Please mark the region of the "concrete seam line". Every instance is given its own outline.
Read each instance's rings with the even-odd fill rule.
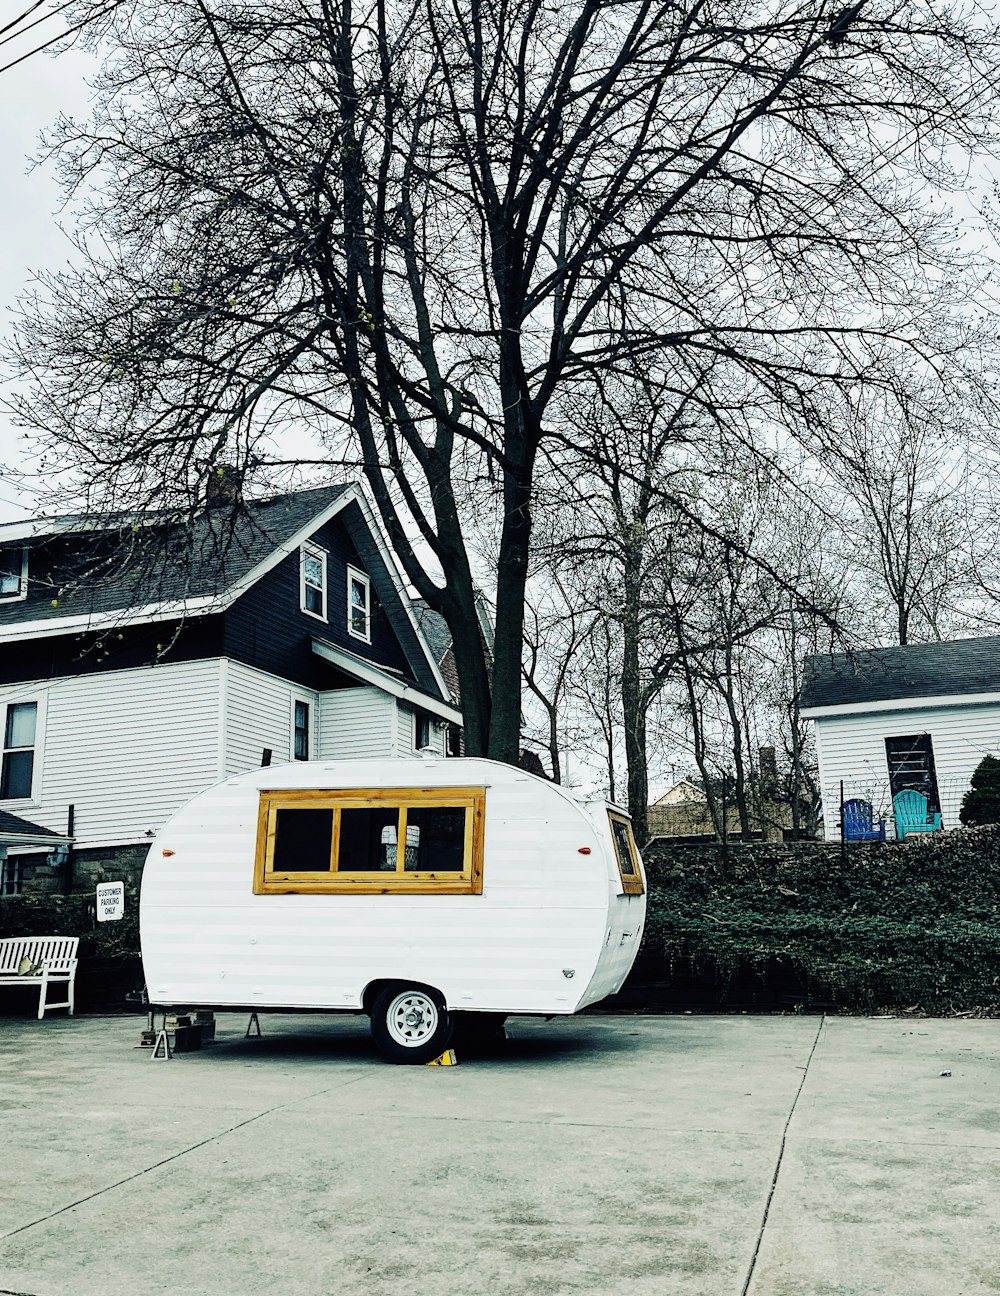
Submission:
[[[823,1014],[807,1059],[800,1082],[794,1097],[783,1129],[776,1162],[758,1234],[746,1277],[739,1296],[748,1296],[749,1287],[753,1278],[781,1168],[789,1129],[815,1053],[825,1022],[825,1014]]]
[[[62,1214],[135,1180],[266,1117],[360,1081],[365,1075],[360,1075],[353,1079],[307,1096],[262,1111],[224,1130],[215,1133],[159,1161],[45,1215],[29,1222],[0,1236],[0,1240],[10,1238],[57,1217]],[[22,1293],[5,1293],[0,1289],[0,1296],[30,1296]]]

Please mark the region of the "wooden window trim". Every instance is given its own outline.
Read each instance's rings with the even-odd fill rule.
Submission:
[[[485,787],[458,787],[454,788],[334,789],[261,789],[258,815],[253,890],[255,894],[483,894]],[[405,871],[406,811],[412,808],[462,808],[466,809],[464,867],[462,872]],[[341,811],[347,809],[390,808],[400,809],[395,873],[380,872],[340,874],[334,867],[339,856]],[[273,858],[278,810],[291,808],[332,809],[334,813],[331,840],[331,869],[327,872],[275,873],[268,865]]]
[[[624,894],[630,895],[640,895],[644,893],[644,888],[641,870],[640,858],[632,830],[631,822],[627,816],[609,810],[609,820],[611,824],[618,823],[626,827],[634,874],[627,874],[623,869],[617,839],[612,826],[611,831],[612,847]]]

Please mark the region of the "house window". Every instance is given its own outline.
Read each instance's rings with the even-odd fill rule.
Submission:
[[[9,704],[6,709],[2,763],[0,770],[0,799],[26,799],[31,797],[34,768],[35,742],[37,718],[37,702]]]
[[[261,792],[254,888],[255,894],[306,893],[419,893],[480,894],[482,889],[485,788],[451,788],[443,789],[289,790]]]
[[[364,573],[350,566],[347,568],[348,588],[348,627],[350,634],[367,642],[371,642],[371,594],[369,577]]]
[[[306,761],[310,760],[310,709],[308,703],[300,700],[295,700],[293,710],[293,756],[295,760]]]
[[[891,796],[908,789],[916,790],[927,798],[929,814],[940,812],[940,804],[931,738],[928,733],[912,736],[886,738],[885,744]]]
[[[327,553],[317,546],[307,544],[302,547],[300,562],[300,606],[303,611],[322,620],[327,621]]]
[[[0,862],[0,897],[8,897],[20,894],[23,886],[23,865],[21,861],[4,858]]]
[[[615,853],[621,878],[623,893],[628,894],[643,894],[643,884],[638,853],[633,836],[629,820],[623,816],[613,813],[609,813],[610,824]]]
[[[414,717],[414,745],[416,750],[420,751],[431,747],[433,734],[431,717],[418,711]]]
[[[0,550],[0,600],[22,599],[26,596],[27,584],[27,547]]]

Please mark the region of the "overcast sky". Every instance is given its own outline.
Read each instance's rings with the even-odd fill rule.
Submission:
[[[70,246],[58,226],[59,191],[50,169],[37,169],[27,175],[28,157],[36,151],[39,133],[62,111],[79,115],[87,111],[89,92],[85,80],[94,70],[94,61],[81,52],[69,51],[54,57],[44,53],[0,74],[0,172],[3,198],[0,208],[0,304],[3,308],[0,330],[7,333],[15,300],[28,284],[32,270],[55,267],[66,262]],[[19,485],[16,472],[27,464],[26,443],[23,433],[13,428],[5,410],[0,405],[0,522],[22,517],[45,503],[36,486]],[[0,66],[28,49],[28,41],[0,46]],[[56,33],[51,22],[36,30]]]

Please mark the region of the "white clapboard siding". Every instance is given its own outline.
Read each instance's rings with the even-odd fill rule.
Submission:
[[[311,728],[310,747],[315,755],[319,728],[320,694],[265,672],[234,662],[227,662],[225,720],[225,748],[223,776],[228,777],[260,766],[264,749],[272,751],[272,764],[282,764],[292,759],[293,725],[293,704],[296,699],[309,703]]]
[[[860,797],[870,801],[880,814],[892,813],[885,745],[885,738],[930,734],[941,805],[943,828],[958,827],[962,797],[969,787],[972,773],[986,753],[1000,754],[1000,703],[961,705],[814,718],[827,839],[839,837],[840,780],[844,783],[844,798]]]
[[[395,697],[371,686],[326,691],[320,695],[317,758],[324,760],[389,756],[397,754],[398,732],[401,724]]]
[[[238,776],[204,794],[172,818],[149,850],[141,902],[142,949],[149,992],[155,1003],[357,1009],[366,987],[376,980],[395,979],[436,986],[453,1008],[568,1013],[617,989],[633,962],[641,937],[646,897],[623,895],[605,806],[581,806],[562,789],[507,766],[484,760],[381,759],[285,766]],[[260,788],[265,787],[486,787],[483,891],[481,895],[388,894],[254,895],[252,888]]]
[[[0,689],[0,702],[38,700],[40,729],[36,737],[36,775],[33,801],[7,801],[4,808],[53,830],[66,831],[68,806],[74,806],[76,845],[137,841],[154,832],[190,797],[215,782],[218,776],[219,659],[82,675]]]

